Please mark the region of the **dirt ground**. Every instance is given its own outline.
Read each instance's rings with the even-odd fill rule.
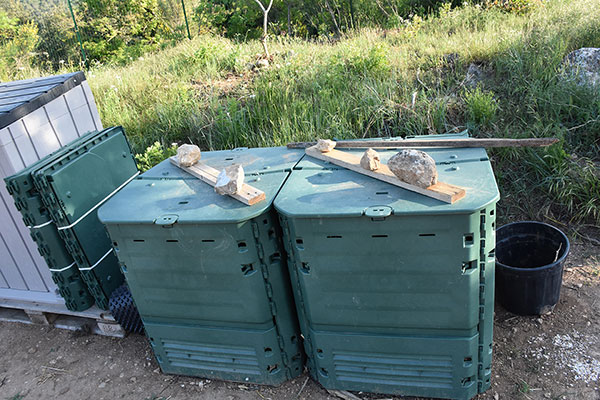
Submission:
[[[43,399],[146,399],[150,400],[203,399],[230,400],[246,399],[267,400],[314,399],[318,400],[337,399],[305,374],[276,388],[232,383],[190,377],[165,375],[161,373],[144,336],[134,334],[122,339],[90,335],[42,326],[13,323],[0,323],[0,400]],[[520,317],[513,315],[496,305],[492,386],[486,393],[478,396],[477,400],[520,399],[567,399],[600,400],[600,247],[592,243],[574,242],[567,260],[560,302],[551,314],[538,317]],[[355,393],[360,399],[402,399],[403,397]]]

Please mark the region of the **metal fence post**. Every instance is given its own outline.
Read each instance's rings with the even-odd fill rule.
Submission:
[[[82,55],[84,66],[88,67],[87,63],[87,59],[85,51],[82,44],[81,38],[76,21],[74,13],[72,8],[71,1],[72,0],[67,0],[69,9],[74,23],[74,28],[78,41],[80,45],[80,48]]]
[[[181,0],[185,22],[188,36],[188,40],[189,38],[191,41],[191,36],[188,21],[185,7],[184,0]]]

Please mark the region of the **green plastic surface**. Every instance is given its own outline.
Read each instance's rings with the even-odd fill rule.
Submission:
[[[58,270],[51,269],[52,278],[58,287],[60,295],[62,296],[68,309],[74,311],[82,311],[87,309],[94,304],[94,297],[91,296],[85,283],[82,279],[81,275],[75,263],[72,263],[72,265]]]
[[[125,136],[121,128],[113,128],[94,138],[83,146],[74,149],[33,172],[34,183],[53,220],[61,227],[74,226],[58,230],[69,252],[75,260],[84,280],[100,308],[107,309],[109,296],[123,281],[116,256],[111,251],[110,241],[102,225],[97,218],[96,211],[90,211],[137,172],[137,168]]]
[[[304,154],[304,149],[288,149],[285,147],[261,148],[244,148],[246,147],[227,150],[206,152],[202,152],[200,161],[218,170],[234,164],[242,164],[246,175],[267,174],[273,172],[290,171]],[[174,169],[167,163],[163,162],[153,168],[145,173],[143,177],[150,178],[182,178],[197,179],[178,168]]]
[[[246,177],[246,182],[265,192],[266,200],[252,206],[247,206],[230,197],[217,195],[209,185],[186,174],[182,174],[167,160],[130,183],[99,209],[98,216],[107,228],[159,363],[165,372],[263,384],[277,384],[301,374],[304,358],[277,216],[272,207],[273,199],[288,176],[290,167]],[[280,159],[281,148],[270,154],[268,149],[260,149],[253,159]],[[211,159],[212,153],[204,153],[202,158]],[[303,153],[294,152],[297,161]],[[261,165],[255,161],[258,171]]]
[[[52,162],[77,149],[86,148],[91,142],[111,136],[120,132],[119,128],[114,128],[99,132],[91,132],[79,138],[15,174],[4,179],[8,190],[12,196],[25,224],[29,227],[31,236],[38,246],[38,250],[45,260],[49,268],[61,271],[52,273],[53,278],[59,287],[59,292],[64,299],[66,305],[70,310],[81,311],[86,309],[93,305],[93,299],[79,275],[77,267],[73,268],[73,257],[69,252],[54,223],[47,224],[52,219],[47,208],[44,204],[40,194],[35,186],[32,174]]]
[[[306,156],[296,167],[273,203],[279,213],[289,259],[288,263],[310,371],[313,377],[329,389],[355,390],[402,395],[469,399],[490,386],[493,314],[495,207],[499,194],[487,156],[483,149],[430,149],[425,149],[436,161],[440,180],[467,188],[467,197],[453,204],[447,204]],[[379,151],[383,163],[387,161],[397,150]]]

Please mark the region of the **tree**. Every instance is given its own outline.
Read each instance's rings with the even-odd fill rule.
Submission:
[[[270,0],[268,7],[265,8],[265,7],[260,0],[254,0],[260,7],[263,12],[263,35],[261,40],[265,54],[265,58],[270,58],[270,55],[268,51],[267,43],[267,39],[268,33],[267,34],[268,20],[268,14],[271,9],[274,0]]]

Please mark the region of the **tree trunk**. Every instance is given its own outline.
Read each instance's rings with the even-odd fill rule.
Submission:
[[[338,38],[341,37],[341,33],[338,25],[337,20],[333,11],[330,5],[328,0],[325,0],[325,4],[328,11],[332,19],[334,24],[334,28],[336,35]]]
[[[259,0],[255,0],[255,1],[259,6],[263,12],[263,35],[261,40],[265,54],[265,58],[270,59],[270,55],[268,51],[267,43],[268,33],[267,35],[268,23],[268,14],[270,10],[274,0],[270,0],[270,2],[267,8],[265,8],[263,4]]]
[[[292,36],[293,35],[291,25],[291,8],[289,0],[287,3],[287,24],[288,36]]]

